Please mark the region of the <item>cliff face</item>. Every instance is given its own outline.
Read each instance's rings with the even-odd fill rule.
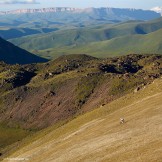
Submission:
[[[105,18],[119,19],[128,19],[126,20],[132,19],[147,20],[156,18],[160,17],[160,13],[158,13],[154,11],[148,10],[135,9],[131,9],[109,8],[88,8],[82,9],[66,7],[54,7],[56,8],[51,8],[33,9],[24,9],[2,12],[0,12],[0,15],[5,15],[16,14],[20,15],[21,14],[26,14],[43,13],[51,13],[64,12],[68,12],[68,14],[77,15],[78,17],[78,14],[89,14],[90,16],[95,18],[95,16],[104,16],[101,18]]]
[[[40,13],[55,12],[60,12],[69,11],[73,11],[78,10],[76,8],[62,7],[57,7],[53,8],[48,8],[34,9],[21,9],[8,11],[0,12],[1,15],[12,14],[17,14],[32,13]]]
[[[103,8],[89,8],[81,9],[77,8],[61,7],[55,7],[57,8],[52,8],[32,9],[18,10],[2,12],[0,10],[0,26],[5,27],[11,27],[15,26],[16,27],[21,26],[37,28],[44,27],[50,27],[56,25],[61,25],[68,24],[77,26],[80,25],[86,26],[87,25],[109,23],[115,23],[132,20],[140,20],[145,21],[155,19],[161,17],[160,13],[159,13],[149,10],[133,9],[107,8],[101,7]]]

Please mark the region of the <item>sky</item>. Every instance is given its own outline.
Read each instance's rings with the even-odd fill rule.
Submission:
[[[0,11],[9,10],[21,9],[28,8],[37,8],[56,7],[73,7],[80,8],[97,7],[105,7],[124,8],[131,8],[146,9],[150,9],[157,6],[161,6],[162,8],[162,0],[0,0]]]

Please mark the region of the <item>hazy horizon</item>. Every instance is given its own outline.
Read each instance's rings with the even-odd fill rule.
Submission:
[[[123,8],[128,8],[143,9],[147,10],[157,6],[162,6],[162,0],[148,0],[147,3],[140,0],[99,0],[101,1],[96,0],[92,0],[86,1],[88,0],[82,0],[82,2],[79,1],[81,0],[47,0],[49,1],[41,0],[0,0],[0,11],[4,11],[20,9],[39,8],[58,7],[68,7],[83,8],[96,7],[96,8],[100,7],[104,7]]]

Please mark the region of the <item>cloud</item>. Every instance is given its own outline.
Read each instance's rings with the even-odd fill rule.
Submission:
[[[0,4],[40,4],[35,0],[0,0]]]

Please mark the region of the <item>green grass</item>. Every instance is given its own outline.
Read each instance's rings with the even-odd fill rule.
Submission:
[[[14,128],[3,125],[5,124],[0,124],[0,150],[5,147],[14,143],[20,141],[31,133],[32,132],[30,132],[26,130],[24,130],[20,128]]]
[[[142,78],[137,78],[134,76],[128,76],[130,77],[128,81],[122,78],[115,78],[111,81],[111,85],[109,93],[111,94],[109,95],[123,95],[134,90],[137,86],[144,83],[145,82],[143,78],[141,77]],[[125,83],[126,82],[128,83]]]
[[[162,52],[162,44],[161,46],[162,39],[161,35],[162,31],[162,29],[159,30],[146,35],[136,35],[126,36],[115,38],[110,40],[92,43],[86,44],[88,45],[84,45],[73,47],[65,47],[53,49],[48,49],[48,53],[47,50],[40,51],[40,54],[42,56],[46,56],[46,53],[48,58],[55,58],[59,56],[59,55],[78,54],[84,53],[92,56],[99,57],[110,57],[115,56],[124,55],[132,53],[145,53],[150,54],[154,53],[161,54]],[[39,53],[39,52],[37,53],[38,55]]]
[[[92,76],[86,76],[81,78],[76,88],[76,95],[77,93],[76,97],[75,104],[77,107],[81,107],[86,101],[89,96],[93,93],[94,89],[97,85],[101,79],[102,77],[100,75],[96,75],[96,74]]]
[[[0,26],[0,36],[4,38],[5,39],[11,39],[25,36],[30,35],[38,34],[43,33],[47,33],[58,30],[58,28],[11,28],[13,27],[9,28],[11,27],[5,28],[1,28]]]

